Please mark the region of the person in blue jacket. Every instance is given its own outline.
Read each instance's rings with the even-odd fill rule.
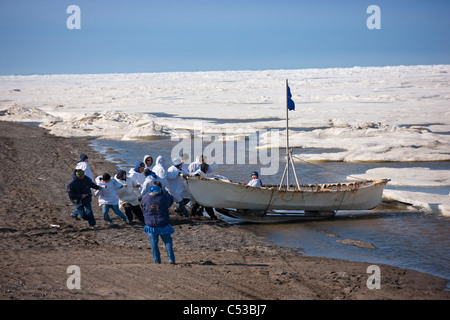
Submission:
[[[68,183],[67,190],[69,197],[82,219],[87,220],[89,225],[93,228],[96,224],[91,204],[92,198],[91,188],[98,190],[102,190],[102,188],[96,184],[88,177],[87,177],[82,169],[76,169],[73,174],[71,179]]]
[[[160,252],[158,246],[158,241],[160,235],[165,245],[168,256],[169,263],[175,264],[175,259],[171,234],[174,234],[174,229],[170,224],[169,209],[173,202],[173,197],[168,193],[161,191],[161,187],[156,180],[155,185],[151,186],[150,191],[151,192],[144,195],[141,200],[141,206],[142,204],[145,223],[144,231],[148,234],[152,250],[153,259],[155,263],[161,263]]]

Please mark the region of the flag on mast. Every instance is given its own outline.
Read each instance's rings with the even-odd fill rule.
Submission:
[[[293,100],[292,99],[291,100],[292,96],[289,86],[287,86],[287,107],[289,111],[295,111],[295,104]]]

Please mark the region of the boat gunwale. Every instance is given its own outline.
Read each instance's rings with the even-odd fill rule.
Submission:
[[[291,185],[292,190],[287,190],[286,186],[279,187],[279,185],[264,185],[260,187],[250,186],[247,185],[243,182],[235,182],[228,180],[212,177],[194,176],[190,176],[186,179],[189,184],[189,179],[206,180],[212,180],[235,185],[241,187],[254,188],[272,191],[274,190],[282,192],[341,192],[354,191],[367,188],[370,188],[380,184],[386,185],[391,179],[371,179],[352,182],[334,183],[312,184],[304,184],[300,185],[300,188],[306,188],[299,190],[296,185]],[[331,189],[328,187],[337,188],[335,189]]]

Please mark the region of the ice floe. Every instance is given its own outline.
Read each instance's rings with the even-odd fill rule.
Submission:
[[[450,171],[446,170],[432,170],[428,168],[419,167],[403,168],[392,168],[381,167],[367,170],[365,174],[355,174],[347,178],[350,180],[361,179],[374,179],[382,177],[389,177],[390,180],[389,185],[396,186],[410,186],[433,187],[450,187]]]
[[[449,187],[450,191],[450,170],[431,170],[428,168],[419,167],[405,168],[391,168],[381,167],[368,170],[363,174],[355,174],[347,177],[348,180],[367,179],[371,179],[383,177],[390,177],[389,185],[393,186],[430,187]],[[401,202],[417,209],[430,213],[446,215],[450,216],[450,195],[435,194],[430,191],[430,193],[412,191],[385,189],[383,193],[383,200],[388,202],[393,201]]]
[[[132,140],[149,139],[169,136],[162,126],[156,124],[151,116],[143,114],[133,113],[126,113],[110,111],[105,111],[101,112],[96,112],[78,115],[77,113],[70,119],[55,121],[44,122],[41,126],[49,130],[53,134],[66,137],[83,137]]]
[[[416,209],[430,213],[439,214],[447,216],[450,216],[450,195],[430,194],[430,193],[407,191],[385,189],[383,193],[383,201],[395,201],[404,203],[413,207]]]

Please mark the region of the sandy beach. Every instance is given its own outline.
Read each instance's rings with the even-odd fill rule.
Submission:
[[[0,264],[0,300],[41,300],[82,299],[133,300],[137,299],[158,300],[359,300],[376,300],[401,299],[410,300],[449,300],[450,292],[444,290],[447,280],[411,270],[379,264],[381,275],[381,289],[369,289],[365,283],[371,274],[367,273],[368,263],[305,256],[291,249],[277,246],[220,220],[212,221],[206,218],[185,219],[172,215],[174,247],[177,263],[173,265],[167,263],[166,253],[161,244],[162,264],[153,264],[148,238],[140,224],[126,225],[113,214],[114,224],[109,226],[104,222],[95,196],[92,202],[97,223],[95,230],[89,229],[86,221],[78,221],[68,217],[73,208],[65,189],[80,153],[88,154],[92,171],[97,175],[107,172],[114,175],[117,167],[92,150],[87,140],[57,137],[38,127],[0,121],[0,188],[2,203],[0,210],[0,249],[2,258]],[[66,269],[74,265],[80,269],[80,289],[69,289],[66,282],[71,274]]]

